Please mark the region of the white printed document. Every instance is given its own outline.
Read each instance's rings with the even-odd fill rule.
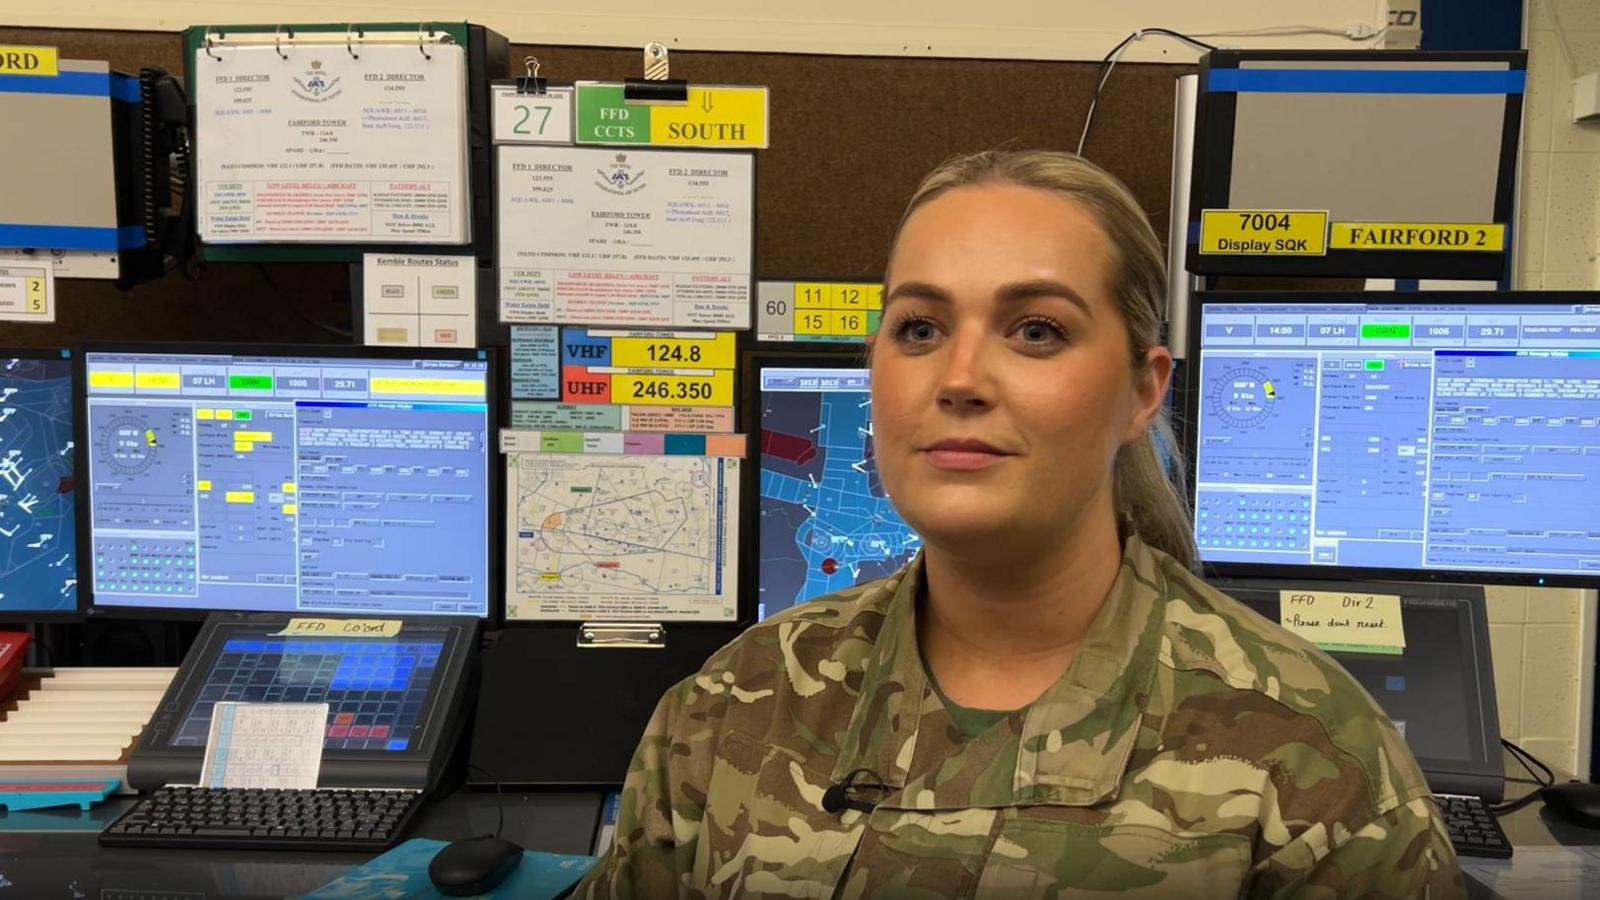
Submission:
[[[497,149],[498,251],[501,320],[521,324],[574,323],[601,325],[743,329],[750,327],[753,244],[754,166],[752,154],[580,147],[501,146]]]
[[[297,45],[290,39],[278,44],[222,45],[198,50],[194,56],[199,231],[205,242],[279,242],[464,244],[470,241],[465,54],[455,44],[429,44],[424,55],[417,42],[363,43],[358,56],[339,45]]]
[[[211,788],[248,788],[311,789],[317,786],[329,710],[328,703],[248,703],[224,701],[214,705],[203,763],[200,786]]]

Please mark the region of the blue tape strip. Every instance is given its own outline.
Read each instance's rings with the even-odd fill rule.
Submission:
[[[1208,74],[1207,91],[1215,93],[1350,93],[1423,94],[1520,94],[1525,91],[1526,70],[1432,70],[1212,69]]]
[[[141,94],[139,81],[136,77],[112,74],[110,87],[112,99],[130,103],[140,102]]]
[[[106,97],[125,102],[137,102],[139,98],[139,89],[137,80],[128,76],[86,72],[64,72],[54,77],[22,76],[0,76],[0,93],[22,93]]]
[[[142,247],[147,239],[143,225],[115,227],[96,227],[11,224],[0,223],[0,247],[71,250],[112,251]]]

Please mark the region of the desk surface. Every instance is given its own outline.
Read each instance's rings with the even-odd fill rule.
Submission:
[[[87,812],[53,810],[0,815],[0,887],[16,886],[9,896],[83,897],[101,900],[201,900],[205,898],[278,898],[303,894],[328,882],[368,859],[363,854],[106,849],[97,846],[97,833],[125,809],[129,801],[120,798]],[[505,836],[530,849],[569,854],[589,853],[600,815],[601,793],[577,792],[505,793]],[[494,830],[498,813],[495,793],[461,790],[429,803],[407,836],[449,840]],[[1581,829],[1553,817],[1536,802],[1500,819],[1514,846],[1600,845],[1600,832]],[[1529,775],[1508,754],[1506,796],[1510,800],[1538,787]],[[1470,896],[1487,898],[1499,896],[1468,878]],[[1556,772],[1557,780],[1568,780],[1566,773]]]
[[[75,897],[111,900],[201,900],[205,898],[279,898],[297,896],[320,887],[370,858],[367,854],[125,849],[99,848],[98,832],[132,802],[118,798],[87,812],[51,810],[0,815],[0,889],[0,894],[21,897]],[[589,854],[600,813],[602,795],[594,792],[505,793],[505,836],[529,849],[568,854]],[[498,813],[495,792],[460,791],[429,802],[406,836],[447,840],[495,831]]]

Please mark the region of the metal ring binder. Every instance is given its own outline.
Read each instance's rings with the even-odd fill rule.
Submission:
[[[286,30],[292,47],[294,36],[294,32],[292,28],[286,29],[284,26],[280,25],[276,27],[274,34],[274,46],[277,53],[281,59],[286,60],[290,57],[282,50],[282,35]]]
[[[365,38],[364,30],[359,27],[352,24],[347,24],[347,29],[345,39],[347,53],[354,59],[359,59],[360,55],[355,50],[352,45],[351,35],[353,31],[355,35],[355,43],[360,43]]]
[[[435,33],[432,28],[425,23],[419,23],[417,36],[419,51],[425,59],[431,60],[433,56],[426,50],[426,41],[424,38],[424,29],[427,28],[427,38],[433,38]]]
[[[223,32],[214,32],[209,29],[205,32],[204,41],[204,51],[207,55],[216,60],[221,61],[222,58],[213,52],[213,34],[216,34],[218,38],[226,37]]]

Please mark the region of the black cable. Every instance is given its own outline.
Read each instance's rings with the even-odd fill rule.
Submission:
[[[490,779],[494,784],[496,790],[497,808],[497,826],[493,837],[501,838],[503,832],[505,812],[504,807],[502,786],[500,781],[491,773],[477,764],[468,763],[467,770],[475,770],[480,774]]]
[[[1542,791],[1555,783],[1554,774],[1550,768],[1527,751],[1509,740],[1502,738],[1501,742],[1504,748],[1513,755],[1536,780],[1538,787],[1517,798],[1490,807],[1490,812],[1496,816],[1503,816],[1521,809],[1542,796]],[[1543,776],[1534,770],[1534,766],[1543,771]]]
[[[1130,34],[1110,50],[1102,59],[1096,71],[1093,90],[1083,129],[1077,149],[1079,155],[1083,154],[1100,96],[1108,76],[1110,67],[1121,50],[1131,43],[1142,38],[1148,34],[1161,34],[1180,40],[1209,51],[1216,50],[1216,46],[1170,29],[1159,27],[1141,28]]]
[[[1504,747],[1514,755],[1528,772],[1540,781],[1541,786],[1548,787],[1555,783],[1554,774],[1550,768],[1518,745],[1502,737],[1501,742]],[[1543,772],[1542,777],[1531,767],[1535,766]]]
[[[55,667],[55,662],[53,650],[48,644],[34,636],[31,643],[35,649],[35,655],[37,656],[39,650],[43,650],[45,656],[48,660],[44,667],[54,669]]]

